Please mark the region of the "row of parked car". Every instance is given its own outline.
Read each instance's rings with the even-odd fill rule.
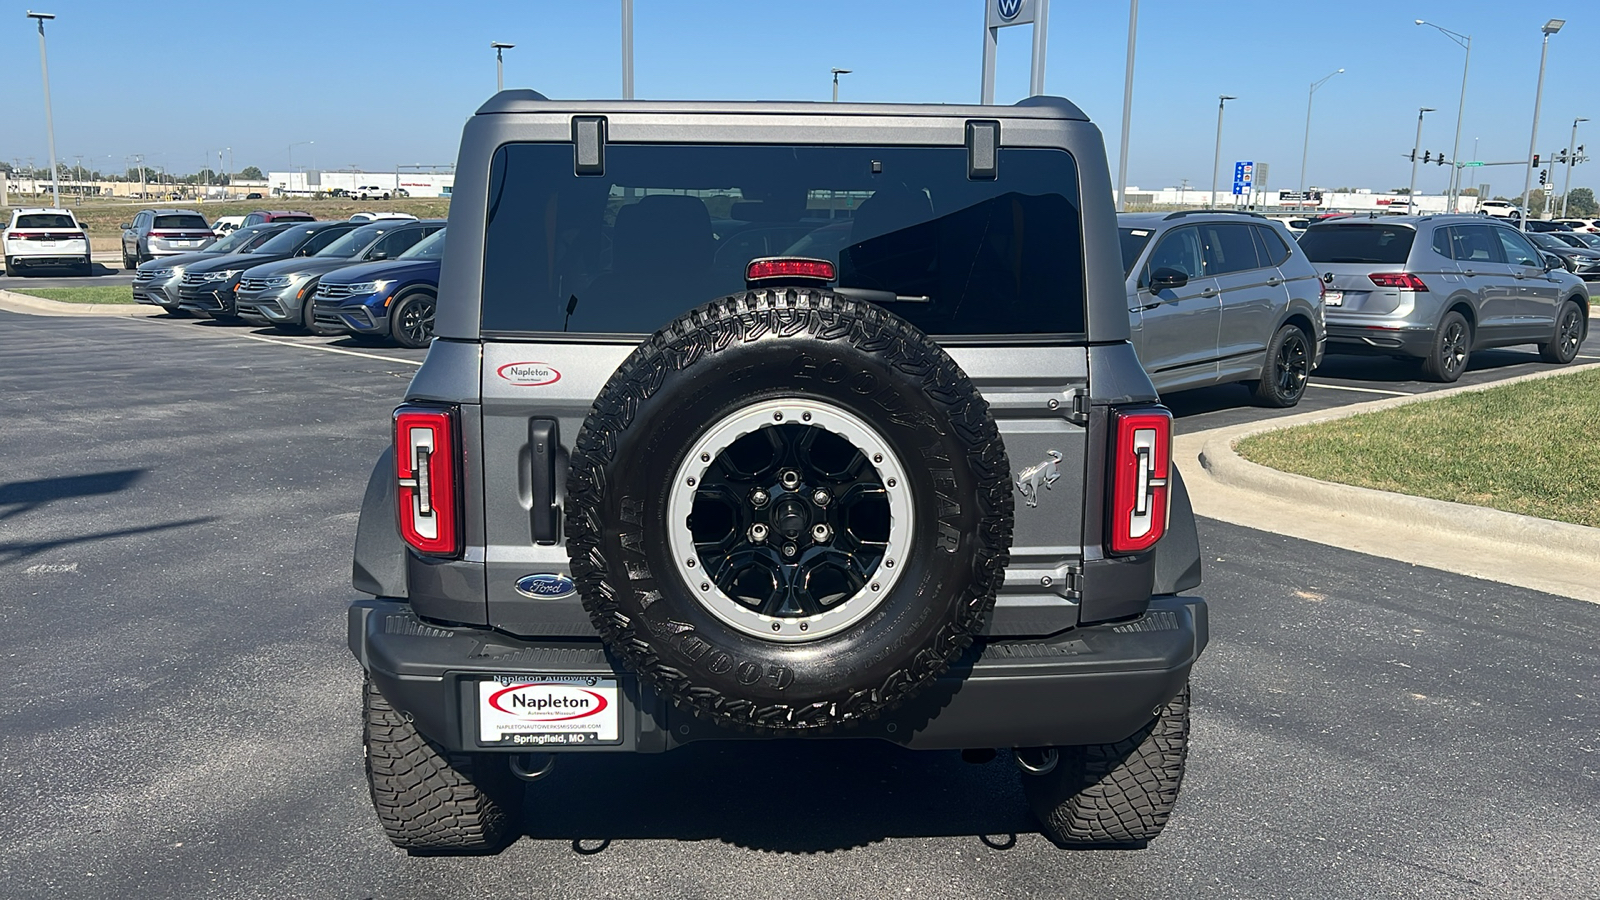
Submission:
[[[219,240],[208,227],[200,248],[179,252],[168,242],[150,243],[139,228],[188,211],[156,210],[139,214],[125,234],[124,252],[153,257],[137,264],[132,290],[135,302],[157,305],[177,317],[198,316],[270,326],[280,330],[349,335],[360,340],[391,340],[405,347],[424,347],[431,340],[446,220],[420,220],[410,216],[361,214],[351,220],[319,221],[306,213],[281,211],[254,212]],[[128,247],[129,232],[138,243]]]
[[[1588,333],[1589,281],[1600,279],[1600,252],[1582,232],[1524,233],[1502,219],[1478,215],[1332,217],[1309,223],[1297,239],[1284,224],[1249,212],[1190,211],[1118,215],[1133,338],[1141,361],[1161,393],[1242,381],[1268,406],[1297,404],[1311,374],[1328,352],[1392,356],[1418,360],[1430,379],[1452,383],[1464,373],[1474,349],[1533,344],[1548,363],[1570,364]]]

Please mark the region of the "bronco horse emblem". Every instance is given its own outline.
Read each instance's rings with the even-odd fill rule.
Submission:
[[[1038,507],[1038,494],[1040,486],[1049,489],[1060,477],[1057,464],[1064,458],[1060,451],[1048,450],[1051,459],[1022,470],[1016,477],[1016,484],[1028,507]]]

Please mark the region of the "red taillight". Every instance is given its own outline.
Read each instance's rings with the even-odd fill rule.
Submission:
[[[1400,272],[1402,273],[1376,273],[1369,275],[1369,279],[1377,286],[1412,291],[1425,291],[1429,289],[1416,274]]]
[[[1162,407],[1144,407],[1118,410],[1114,413],[1111,493],[1110,552],[1120,554],[1135,553],[1149,549],[1163,536],[1167,523],[1170,473],[1171,413]]]
[[[833,281],[837,273],[834,264],[827,260],[793,257],[772,257],[752,260],[747,266],[746,281],[753,282],[776,278],[794,278],[813,279],[824,282]]]
[[[398,522],[403,539],[418,552],[440,556],[455,556],[460,554],[460,492],[458,488],[456,450],[458,445],[455,413],[451,410],[401,406],[394,414],[396,469],[398,484]]]
[[[14,231],[6,233],[7,239],[14,240],[22,240],[41,239],[47,236],[42,233],[38,233]]]

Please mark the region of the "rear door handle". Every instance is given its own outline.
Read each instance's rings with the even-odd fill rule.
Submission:
[[[1278,277],[1269,277],[1266,281],[1266,285],[1274,287],[1279,286],[1283,283],[1283,279]]]
[[[555,544],[559,539],[555,484],[556,457],[559,444],[559,425],[555,419],[535,418],[529,422],[529,446],[531,453],[531,485],[532,489],[531,530],[533,541],[540,544]]]
[[[1200,296],[1202,297],[1209,298],[1217,296],[1220,291],[1216,288],[1205,288],[1200,291]]]

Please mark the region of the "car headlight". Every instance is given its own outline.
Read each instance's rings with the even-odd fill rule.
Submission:
[[[203,276],[205,281],[223,281],[228,280],[239,274],[239,270],[227,270],[207,273]]]
[[[299,278],[290,276],[278,276],[265,279],[264,286],[268,288],[282,288],[287,287],[294,283]]]
[[[348,286],[350,294],[371,294],[380,292],[389,285],[393,281],[385,279],[381,279],[373,281],[352,284]]]

